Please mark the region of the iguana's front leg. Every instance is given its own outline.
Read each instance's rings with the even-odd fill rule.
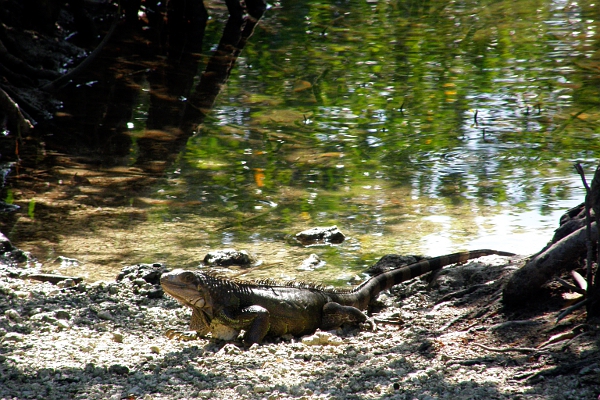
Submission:
[[[323,310],[323,315],[320,330],[330,330],[338,328],[346,323],[355,325],[370,320],[362,311],[355,307],[349,306],[344,306],[334,302],[329,302],[324,305]]]
[[[169,339],[177,339],[187,341],[194,340],[200,337],[205,337],[210,331],[211,333],[211,328],[203,312],[198,310],[194,307],[190,321],[190,331],[181,331],[173,329],[167,330],[166,335]]]
[[[216,315],[211,323],[211,329],[216,323],[224,327],[228,327],[231,329],[245,329],[243,340],[246,344],[260,343],[266,335],[270,327],[270,315],[268,310],[262,306],[254,305],[242,309],[238,312],[228,312],[224,310],[220,312]],[[212,330],[214,338],[216,332]],[[223,339],[227,341],[232,339]]]

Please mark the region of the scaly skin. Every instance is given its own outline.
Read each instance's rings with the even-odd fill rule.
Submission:
[[[241,281],[224,278],[208,272],[176,270],[161,275],[161,284],[165,292],[193,310],[190,328],[202,336],[210,332],[215,339],[232,340],[244,329],[244,343],[259,343],[267,336],[275,337],[287,334],[298,336],[312,333],[318,329],[327,330],[335,329],[345,323],[355,324],[367,321],[367,316],[362,312],[379,293],[405,281],[451,264],[460,263],[486,255],[511,256],[515,254],[493,250],[475,250],[475,251],[456,253],[425,260],[377,275],[351,290],[326,289],[313,285],[301,283],[278,283],[270,281]]]

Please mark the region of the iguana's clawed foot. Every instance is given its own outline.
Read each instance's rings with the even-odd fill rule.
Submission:
[[[166,331],[166,336],[170,339],[175,339],[183,341],[189,341],[198,339],[198,333],[195,331],[180,331],[172,329],[170,329]]]
[[[360,324],[361,329],[367,329],[373,331],[377,331],[378,329],[374,319],[369,317],[369,318]]]

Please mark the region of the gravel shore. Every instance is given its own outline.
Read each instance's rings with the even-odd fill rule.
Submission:
[[[190,312],[163,294],[155,279],[144,279],[138,268],[132,268],[120,281],[94,283],[63,281],[57,284],[22,279],[34,270],[8,262],[0,263],[0,399],[182,399],[186,398],[309,399],[596,399],[600,393],[600,358],[597,354],[598,332],[580,315],[554,326],[555,313],[541,313],[510,323],[498,300],[502,282],[515,267],[507,258],[491,256],[484,260],[445,269],[432,289],[421,279],[413,280],[382,294],[374,317],[378,323],[378,330],[357,329],[323,332],[301,338],[284,338],[247,348],[239,343],[225,343],[202,339],[191,341],[168,340],[164,333],[169,328],[185,330]],[[584,332],[538,349],[533,349],[557,333],[574,330],[575,325],[584,326]]]

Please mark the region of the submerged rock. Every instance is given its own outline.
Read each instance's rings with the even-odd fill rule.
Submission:
[[[325,261],[321,260],[316,254],[311,254],[311,255],[301,262],[301,263],[297,268],[297,270],[310,271],[312,271],[325,265]]]
[[[300,232],[295,235],[296,240],[305,246],[321,245],[340,244],[345,240],[345,236],[335,225],[330,227],[316,227]]]

